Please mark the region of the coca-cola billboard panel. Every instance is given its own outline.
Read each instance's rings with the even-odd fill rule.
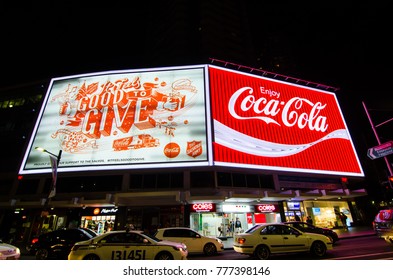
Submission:
[[[48,156],[35,150],[35,147],[41,147],[54,154],[62,150],[61,160],[58,168],[59,172],[64,171],[75,171],[111,169],[121,169],[186,166],[204,166],[213,164],[208,149],[210,125],[210,116],[206,109],[209,104],[207,93],[206,64],[184,67],[162,68],[95,73],[52,79],[20,170],[20,174],[51,172]]]
[[[364,176],[363,171],[336,97],[334,93],[227,69],[209,65],[209,77],[214,136],[214,165],[245,167],[271,170],[353,176]]]

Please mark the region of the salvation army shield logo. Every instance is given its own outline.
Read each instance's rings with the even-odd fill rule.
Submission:
[[[196,157],[201,155],[202,153],[202,145],[201,141],[190,141],[192,142],[187,142],[186,154],[189,156],[196,158]]]

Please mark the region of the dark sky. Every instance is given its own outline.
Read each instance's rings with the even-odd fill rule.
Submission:
[[[265,53],[289,57],[291,66],[276,70],[278,73],[340,88],[336,93],[351,132],[361,138],[365,131],[369,138],[359,152],[364,154],[367,147],[377,144],[361,102],[366,101],[374,124],[379,124],[393,117],[392,54],[393,46],[391,37],[393,24],[393,18],[388,3],[359,3],[351,4],[346,1],[313,2],[303,3],[303,1],[289,2],[251,0],[240,2],[248,3],[248,18],[257,50]],[[2,35],[0,89],[25,84],[39,80],[49,80],[54,77],[106,70],[142,68],[139,62],[148,59],[133,50],[143,48],[143,44],[161,44],[153,39],[147,41],[144,32],[148,13],[155,8],[155,2],[147,0],[125,6],[121,1],[113,1],[100,8],[95,1],[89,6],[76,2],[71,5],[57,2],[50,7],[40,3],[14,8],[3,7],[0,12],[0,26]],[[392,140],[393,121],[377,129],[382,141]],[[262,68],[269,70],[270,65],[261,61]],[[162,10],[162,20],[165,20],[165,10]],[[158,67],[170,65],[155,65],[151,60],[150,64]]]

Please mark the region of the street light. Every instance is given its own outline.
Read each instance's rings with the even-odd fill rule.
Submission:
[[[39,147],[35,147],[35,151],[36,150],[47,153],[52,156],[56,158],[57,160],[57,165],[59,165],[62,153],[62,149],[61,151],[60,149],[58,155],[56,155],[43,148]]]
[[[52,184],[52,188],[50,191],[48,198],[45,202],[46,206],[48,203],[48,199],[49,199],[55,196],[56,192],[57,171],[57,168],[59,165],[62,153],[62,149],[61,151],[60,149],[58,155],[56,155],[43,148],[39,147],[35,147],[36,150],[47,153],[50,155],[50,160],[52,168],[52,177],[53,181]]]

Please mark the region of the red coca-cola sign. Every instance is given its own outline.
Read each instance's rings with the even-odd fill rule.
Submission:
[[[195,203],[190,205],[190,211],[193,212],[216,212],[216,205],[213,203]]]
[[[361,176],[364,174],[336,97],[334,93],[227,69],[209,65],[209,75],[212,115],[214,122],[214,159],[216,165],[242,164],[246,167],[274,170],[284,170],[298,172]]]

